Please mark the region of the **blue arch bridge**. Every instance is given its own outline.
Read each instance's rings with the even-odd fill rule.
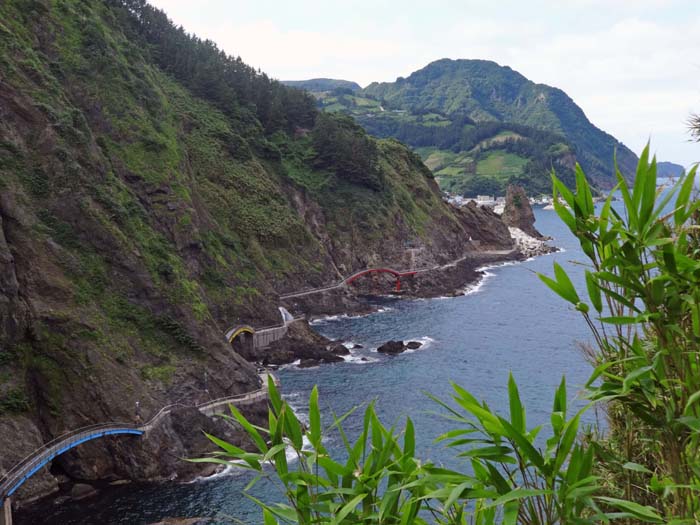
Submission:
[[[86,442],[110,436],[143,436],[158,425],[174,409],[185,405],[176,403],[164,407],[148,421],[140,425],[122,422],[108,422],[91,425],[70,431],[57,437],[31,453],[5,473],[0,480],[0,497],[3,501],[0,516],[0,525],[12,525],[11,498],[26,481],[47,466],[58,456]],[[263,348],[286,335],[289,324],[301,318],[295,318],[285,309],[281,307],[282,325],[257,329],[247,325],[237,325],[227,330],[225,334],[229,342],[245,334],[255,348]],[[259,375],[261,387],[256,390],[242,394],[208,401],[194,406],[203,414],[209,416],[226,413],[228,405],[242,406],[260,401],[267,398],[267,384],[269,380],[278,381],[270,374],[266,372]]]

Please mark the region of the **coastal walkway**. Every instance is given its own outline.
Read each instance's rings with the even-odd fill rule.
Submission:
[[[201,413],[209,417],[225,413],[229,405],[239,407],[255,403],[267,398],[268,382],[271,380],[278,384],[278,380],[268,372],[259,375],[261,386],[256,390],[242,394],[207,401],[197,405],[187,405],[176,403],[165,406],[148,421],[141,425],[121,422],[109,422],[92,425],[73,430],[57,437],[31,453],[7,472],[0,480],[0,497],[3,501],[3,509],[0,515],[0,525],[11,525],[11,497],[26,481],[60,455],[86,442],[104,437],[121,435],[142,436],[157,427],[175,409],[181,407],[197,408]]]
[[[396,277],[396,291],[400,291],[401,282],[401,278],[412,276],[423,273],[443,270],[455,266],[468,259],[475,259],[502,256],[514,255],[518,250],[491,250],[475,252],[471,252],[446,264],[407,270],[397,270],[382,267],[365,269],[343,278],[336,283],[322,287],[314,288],[280,295],[280,299],[288,299],[341,289],[346,287],[362,276],[374,273],[386,273]]]
[[[249,325],[242,324],[233,326],[226,330],[225,334],[228,341],[232,343],[235,339],[241,337],[245,342],[252,338],[252,345],[255,350],[264,349],[272,343],[281,339],[287,334],[290,323],[306,318],[303,315],[295,317],[283,307],[278,307],[282,317],[282,324],[278,325],[259,328],[255,328]]]
[[[230,396],[208,401],[198,405],[186,405],[179,403],[170,404],[162,408],[148,421],[141,425],[123,422],[105,422],[75,429],[55,438],[34,451],[9,470],[0,480],[0,497],[3,502],[3,511],[0,515],[0,525],[9,525],[11,521],[10,501],[12,496],[26,481],[60,455],[86,442],[109,436],[142,436],[159,425],[177,407],[194,407],[207,417],[224,413],[229,405],[242,406],[260,401],[267,397],[267,382],[271,379],[278,381],[269,373],[259,375],[261,385],[259,389],[240,395]],[[224,332],[229,343],[240,336],[251,337],[254,349],[261,349],[282,338],[287,334],[289,324],[304,317],[293,317],[283,306],[279,308],[283,324],[255,329],[249,325],[235,325]]]

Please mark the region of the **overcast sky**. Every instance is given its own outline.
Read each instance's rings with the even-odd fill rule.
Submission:
[[[527,1],[441,0],[403,1],[371,0],[334,2],[315,0],[263,0],[242,2],[234,0],[151,0],[153,4],[165,10],[173,21],[204,38],[210,38],[229,53],[281,80],[326,77],[353,80],[364,86],[374,81],[392,81],[441,58],[486,58],[511,67],[534,81],[562,88],[579,104],[592,122],[639,152],[649,138],[659,158],[687,165],[700,160],[700,145],[689,143],[686,122],[690,111],[700,112],[700,0],[531,0]]]

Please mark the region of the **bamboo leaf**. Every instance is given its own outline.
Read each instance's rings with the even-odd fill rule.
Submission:
[[[309,436],[314,447],[318,448],[321,444],[321,437],[322,433],[321,428],[320,410],[318,402],[318,389],[316,385],[312,389],[309,400]]]
[[[598,285],[592,272],[586,270],[585,275],[586,283],[589,297],[593,305],[597,312],[602,312],[602,300],[601,291]]]
[[[341,524],[344,519],[354,510],[361,501],[367,497],[367,494],[359,494],[343,506],[339,512],[334,516],[331,522],[332,525],[337,525]]]
[[[526,430],[525,418],[525,414],[519,394],[517,386],[511,372],[509,373],[508,387],[510,410],[511,422],[515,429],[524,434]]]
[[[610,504],[617,508],[630,513],[639,519],[641,519],[647,522],[656,523],[663,523],[662,517],[657,514],[653,508],[647,506],[643,506],[637,503],[620,499],[610,497],[598,496],[596,499]]]

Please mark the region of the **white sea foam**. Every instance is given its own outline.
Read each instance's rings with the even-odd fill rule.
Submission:
[[[354,354],[352,353],[348,355],[341,356],[346,363],[357,364],[368,364],[378,362],[378,359],[360,354]]]
[[[309,323],[311,326],[315,325],[322,324],[335,321],[342,319],[347,319],[351,317],[347,314],[337,314],[335,315],[330,315],[322,316],[312,319]]]
[[[240,460],[233,460],[231,466],[226,466],[221,470],[211,475],[207,476],[199,476],[186,483],[189,484],[211,481],[219,478],[239,475],[245,472],[245,469],[243,468],[244,462]]]
[[[293,368],[297,368],[301,361],[302,360],[298,359],[294,361],[293,362],[281,365],[279,368],[281,370]]]
[[[315,318],[308,322],[311,325],[318,325],[345,319],[355,319],[362,318],[381,313],[389,312],[394,310],[394,308],[389,306],[382,306],[368,313],[358,314],[344,314],[326,315]]]
[[[436,340],[428,336],[422,336],[424,337],[408,339],[404,342],[415,341],[420,342],[421,346],[417,349],[407,349],[402,353],[412,353],[429,348]]]

